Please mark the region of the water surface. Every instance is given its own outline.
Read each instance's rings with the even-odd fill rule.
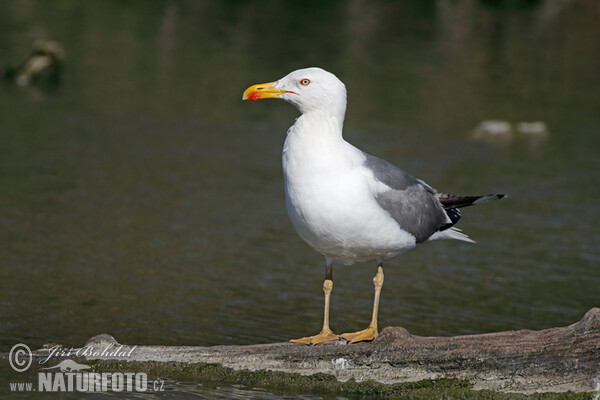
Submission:
[[[23,59],[35,38],[57,39],[67,50],[63,79],[57,88],[0,86],[0,349],[5,352],[20,341],[34,348],[50,342],[79,347],[90,337],[106,331],[124,343],[186,345],[246,344],[282,341],[318,332],[322,319],[323,258],[300,240],[287,220],[279,156],[286,132],[298,112],[285,102],[241,102],[241,92],[251,84],[274,80],[297,68],[318,65],[335,73],[348,85],[349,101],[344,137],[366,151],[392,161],[442,191],[462,194],[509,193],[510,199],[465,210],[459,226],[479,243],[435,242],[385,264],[386,279],[380,307],[380,326],[402,326],[419,335],[453,335],[513,329],[539,329],[573,323],[598,302],[600,279],[598,240],[600,179],[600,31],[598,2],[588,1],[326,1],[308,6],[301,2],[102,1],[3,1],[0,5],[0,65]],[[335,282],[331,310],[331,328],[339,332],[365,328],[371,316],[373,264],[334,268]],[[469,138],[478,122],[491,119],[546,122],[551,136],[545,142],[519,138],[503,144],[476,141]]]

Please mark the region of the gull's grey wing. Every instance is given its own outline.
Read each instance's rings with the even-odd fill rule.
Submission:
[[[417,243],[423,242],[441,228],[451,222],[441,203],[436,196],[436,191],[424,182],[414,177],[408,173],[384,160],[365,153],[366,160],[364,164],[373,174],[376,179],[388,186],[390,190],[377,194],[376,199],[380,206],[388,212],[396,221],[402,229],[415,236]]]

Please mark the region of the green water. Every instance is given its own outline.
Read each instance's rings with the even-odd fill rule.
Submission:
[[[62,79],[57,88],[0,84],[0,351],[7,351],[18,342],[34,348],[50,342],[79,347],[91,336],[108,332],[124,343],[184,345],[245,344],[281,341],[318,332],[322,319],[323,258],[298,238],[285,213],[280,154],[286,131],[298,113],[283,101],[241,102],[241,93],[249,85],[278,79],[297,67],[320,66],[337,74],[346,84],[350,96],[344,137],[361,149],[392,161],[442,191],[462,194],[509,193],[510,199],[465,210],[459,226],[479,243],[436,242],[386,264],[379,326],[402,326],[419,335],[452,335],[513,329],[539,329],[573,323],[598,302],[600,275],[597,229],[600,225],[600,6],[596,0],[484,1],[326,1],[309,5],[299,1],[0,1],[0,67],[23,60],[35,38],[57,39],[67,51]],[[341,333],[364,328],[370,319],[375,264],[334,268],[335,284],[331,308],[331,329]],[[546,122],[549,139],[537,142],[518,137],[508,144],[489,143],[469,139],[478,122],[492,119]]]

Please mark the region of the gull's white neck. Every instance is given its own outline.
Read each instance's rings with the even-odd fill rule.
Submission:
[[[303,113],[289,130],[285,142],[282,155],[282,161],[286,186],[299,184],[305,185],[304,179],[312,179],[316,176],[321,176],[329,174],[336,174],[353,165],[357,162],[355,148],[345,141],[342,136],[344,112],[334,113],[324,110],[316,110]]]
[[[288,136],[292,135],[302,137],[304,140],[310,138],[317,141],[321,139],[325,140],[342,139],[342,134],[344,117],[344,113],[335,113],[328,110],[315,110],[304,113],[297,119],[295,123],[288,132]]]
[[[282,159],[286,184],[290,183],[288,180],[299,174],[306,175],[318,174],[334,167],[339,163],[343,164],[347,142],[342,138],[343,115],[337,115],[324,111],[319,110],[304,113],[298,118],[293,126],[288,131],[283,150]]]

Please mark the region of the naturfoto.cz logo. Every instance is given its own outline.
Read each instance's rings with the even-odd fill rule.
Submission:
[[[38,384],[36,388],[33,382],[10,382],[10,390],[14,392],[130,392],[163,391],[164,380],[159,379],[149,382],[146,373],[123,372],[99,373],[88,371],[92,368],[87,365],[78,363],[70,359],[66,359],[53,366],[40,369],[50,372],[38,372]],[[100,352],[91,346],[86,348],[68,350],[57,347],[50,349],[50,356],[39,362],[42,366],[53,356],[63,357],[72,356],[113,356],[126,357],[131,355],[135,347],[128,352],[122,351],[123,346],[115,348],[112,343]],[[33,360],[33,354],[27,345],[21,343],[13,346],[9,354],[9,363],[16,372],[24,372],[30,368]]]

